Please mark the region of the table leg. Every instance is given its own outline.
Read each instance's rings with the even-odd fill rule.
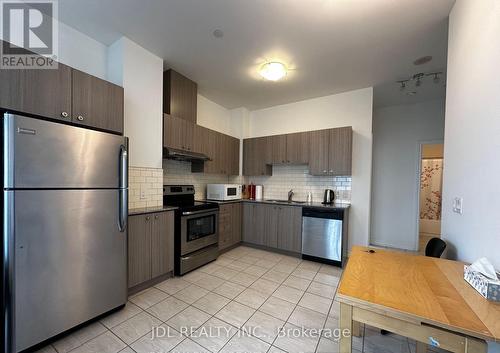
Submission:
[[[340,328],[341,332],[340,345],[340,353],[352,353],[352,331],[353,327],[352,314],[352,306],[344,303],[340,303]]]
[[[426,344],[422,342],[416,341],[416,353],[427,353],[427,344]]]
[[[352,324],[352,336],[359,337],[361,336],[361,324],[359,322],[355,321],[353,321]]]

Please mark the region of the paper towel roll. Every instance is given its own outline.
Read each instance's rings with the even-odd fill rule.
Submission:
[[[256,185],[255,188],[255,199],[258,200],[262,200],[263,198],[263,185]]]

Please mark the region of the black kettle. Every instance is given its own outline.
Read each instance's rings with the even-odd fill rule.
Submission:
[[[331,189],[326,189],[324,193],[324,197],[323,204],[333,204],[334,202],[334,191]]]

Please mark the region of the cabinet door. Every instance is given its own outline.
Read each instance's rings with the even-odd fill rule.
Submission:
[[[65,121],[71,121],[71,68],[65,65],[58,63],[58,69],[47,69],[43,70],[31,69],[0,69],[0,108],[7,110],[22,112]]]
[[[72,69],[72,121],[77,124],[106,130],[121,133],[123,133],[123,113],[124,97],[123,88],[93,76],[89,75],[78,70]]]
[[[229,165],[228,170],[228,174],[231,175],[239,175],[239,171],[240,149],[240,143],[239,139],[231,137],[230,136],[228,143],[229,156],[228,161]]]
[[[279,249],[299,253],[301,252],[302,238],[302,210],[300,207],[290,206],[279,206],[278,219],[278,244],[277,246]]]
[[[286,134],[286,162],[293,164],[307,164],[309,161],[310,133],[306,132],[300,133]]]
[[[219,238],[218,245],[220,250],[227,248],[231,245],[232,237],[231,208],[231,204],[221,204],[219,207],[219,220],[218,225],[219,225],[218,229],[219,235],[218,240]]]
[[[164,112],[188,121],[195,124],[197,119],[197,83],[171,69],[164,72]]]
[[[182,150],[189,151],[194,150],[195,125],[185,120],[166,114],[164,114],[163,135],[163,143],[164,147],[169,147]]]
[[[311,175],[328,175],[329,169],[329,156],[330,130],[320,130],[316,131],[309,132],[310,145],[309,156],[309,166]]]
[[[278,210],[279,212],[278,206],[271,205],[267,205],[263,204],[258,206],[264,211],[262,211],[264,218],[264,236],[263,245],[274,248],[276,248],[278,244],[277,240],[278,228]]]
[[[271,162],[273,164],[283,164],[287,163],[287,151],[286,153],[287,146],[287,142],[286,135],[276,135],[269,137],[268,148],[270,148],[272,157]]]
[[[152,223],[150,215],[136,215],[128,217],[128,287],[130,288],[151,279],[152,278],[151,267],[151,225]]]
[[[242,238],[242,206],[240,202],[235,203],[231,204],[232,208],[231,219],[232,229],[232,234],[231,245],[237,244],[237,243],[241,242]]]
[[[352,153],[352,138],[353,136],[352,127],[344,127],[340,128],[330,129],[329,165],[329,174],[332,175],[342,176],[351,175]]]
[[[168,273],[173,270],[173,261],[174,249],[173,245],[174,239],[174,212],[159,212],[151,215],[152,221],[151,244],[151,277],[154,278]]]
[[[245,203],[244,206],[244,211],[243,220],[244,224],[243,235],[243,240],[246,242],[259,245],[264,245],[264,228],[265,210],[261,205]]]
[[[218,136],[217,132],[209,129],[205,129],[206,139],[205,141],[207,145],[205,150],[205,154],[211,159],[204,162],[204,172],[211,174],[220,174],[220,156],[218,155],[220,146],[219,145]]]
[[[272,175],[272,168],[270,164],[272,163],[272,146],[270,146],[270,138],[266,137],[260,137],[258,138],[245,139],[243,145],[243,153],[244,157],[243,162],[243,174],[248,176],[267,175]]]

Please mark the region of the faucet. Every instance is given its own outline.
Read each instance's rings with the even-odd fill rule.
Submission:
[[[290,191],[289,189],[288,196],[288,202],[292,202],[292,200],[294,193],[292,188]]]

